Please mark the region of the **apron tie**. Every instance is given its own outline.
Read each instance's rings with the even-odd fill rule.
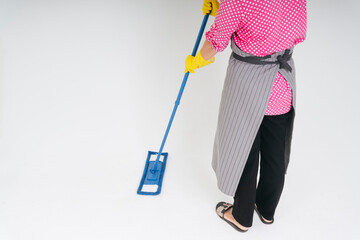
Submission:
[[[289,49],[285,50],[285,51],[284,55],[279,55],[277,58],[277,59],[280,64],[280,69],[284,68],[285,69],[291,72],[292,70],[291,66],[288,63],[288,62],[290,59],[291,58],[291,54],[289,54],[290,50]]]
[[[292,68],[288,63],[289,60],[291,59],[292,53],[290,55],[290,49],[286,49],[284,54],[282,55],[277,56],[277,61],[263,61],[261,60],[269,58],[272,56],[270,55],[265,56],[261,57],[257,56],[252,56],[244,57],[239,55],[234,52],[232,53],[234,58],[240,61],[247,62],[253,64],[260,65],[275,64],[279,64],[281,69],[283,68],[291,72],[292,72]]]

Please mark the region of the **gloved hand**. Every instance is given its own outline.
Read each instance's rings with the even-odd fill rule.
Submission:
[[[211,12],[210,15],[216,17],[217,11],[219,7],[220,3],[216,0],[204,0],[203,5],[203,6],[202,10],[204,15],[209,14],[207,13]]]
[[[195,57],[191,55],[190,55],[186,58],[185,65],[185,72],[195,73],[195,71],[194,70],[205,66],[215,61],[215,57],[213,57],[209,60],[208,61],[203,58],[201,54],[201,51],[199,51],[196,55]]]

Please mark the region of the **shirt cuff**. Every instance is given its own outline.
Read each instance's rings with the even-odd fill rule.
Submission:
[[[207,40],[211,43],[213,50],[217,52],[221,52],[224,51],[227,46],[229,42],[230,41],[225,42],[220,40],[224,38],[223,36],[218,36],[221,34],[217,33],[216,34],[217,30],[215,29],[211,29],[210,31],[206,32],[205,36]]]

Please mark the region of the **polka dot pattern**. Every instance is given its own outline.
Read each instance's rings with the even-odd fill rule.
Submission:
[[[246,52],[258,56],[263,56],[282,51],[304,41],[306,37],[307,24],[306,5],[306,0],[223,0],[220,5],[214,23],[206,34],[206,39],[211,43],[214,50],[220,52],[226,48],[232,36],[236,45]],[[279,73],[276,77],[265,115],[275,115],[287,113],[291,108],[292,92],[290,86],[284,77]]]
[[[278,75],[275,80],[274,84],[265,114],[266,115],[277,115],[286,113],[291,110],[292,100],[292,90],[290,86],[284,78],[279,72]]]

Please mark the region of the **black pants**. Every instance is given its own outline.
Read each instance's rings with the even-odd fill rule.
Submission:
[[[239,223],[246,227],[252,227],[254,209],[255,202],[261,215],[268,220],[272,220],[283,189],[285,177],[285,137],[287,128],[293,108],[289,112],[281,115],[264,116],[263,120],[256,136],[234,197],[233,216]],[[259,161],[259,155],[261,155],[260,166],[260,177],[257,187],[257,177]]]

